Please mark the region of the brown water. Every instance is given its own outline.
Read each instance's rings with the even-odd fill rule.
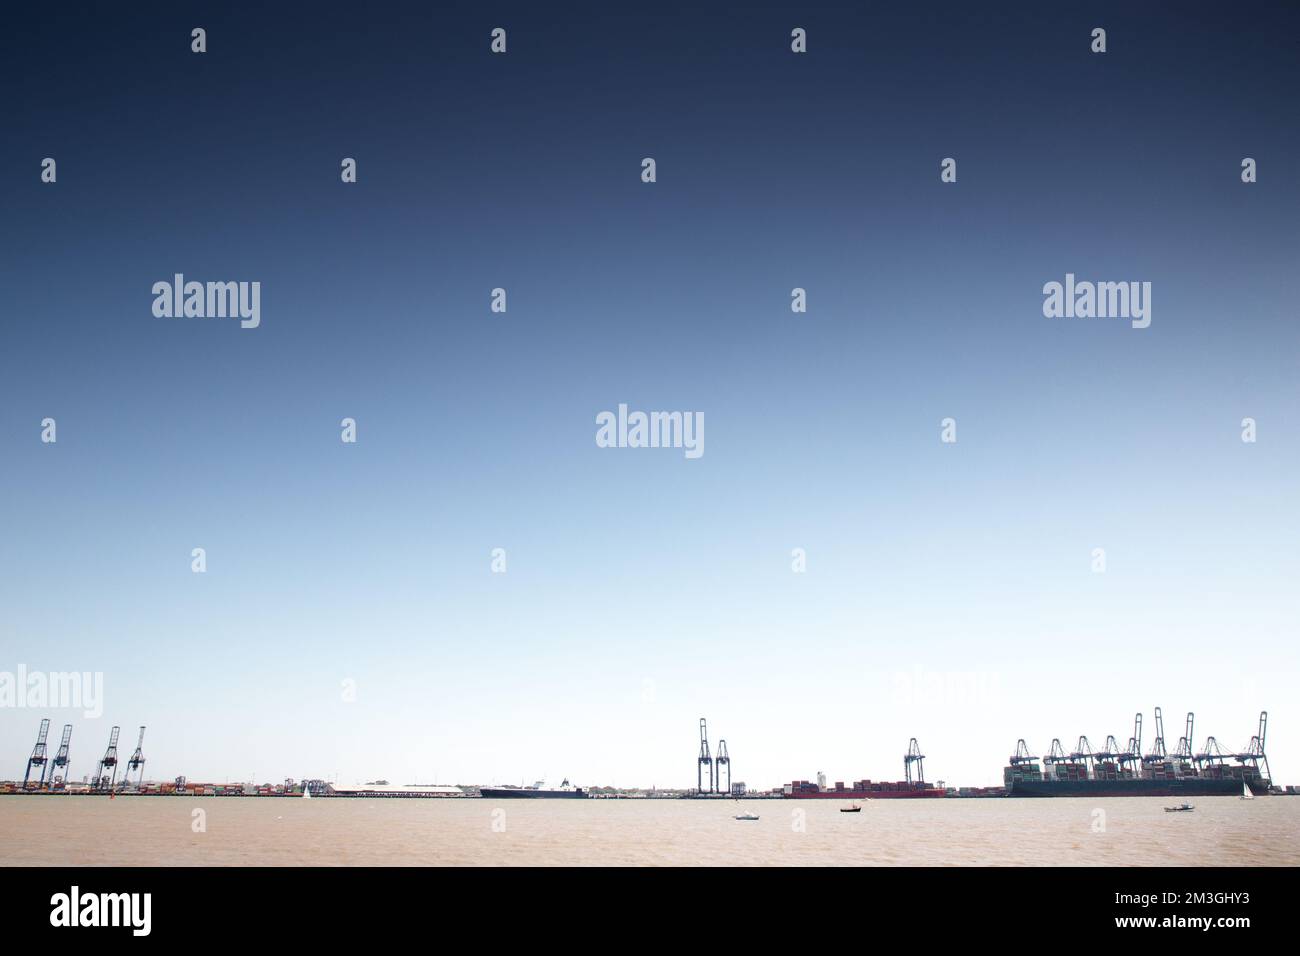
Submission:
[[[0,797],[0,864],[117,865],[689,865],[693,864],[780,865],[1181,865],[1300,864],[1300,797],[1199,798],[1192,813],[1165,813],[1163,798],[1069,799],[963,799],[864,801],[859,814],[839,814],[840,801],[555,800],[545,801],[241,798]],[[193,810],[205,811],[206,833],[192,831]],[[1096,810],[1105,811],[1104,831],[1094,832]],[[733,819],[745,811],[759,814],[757,823]]]

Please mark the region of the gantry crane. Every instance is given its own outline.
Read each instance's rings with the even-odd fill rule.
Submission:
[[[707,726],[705,718],[700,717],[700,750],[697,767],[697,792],[702,793],[713,793],[715,788],[714,778],[715,770],[713,759],[710,753],[707,735]],[[708,790],[704,788],[703,776],[706,765],[708,769]]]
[[[917,738],[913,737],[909,742],[908,750],[905,756],[905,779],[909,784],[914,783],[924,784],[923,762],[924,758],[919,747]],[[915,781],[913,773],[913,764],[916,765]]]
[[[1214,736],[1208,736],[1202,751],[1192,758],[1199,771],[1207,767],[1222,767],[1228,758],[1234,756],[1223,751]]]
[[[1040,758],[1031,755],[1024,738],[1018,740],[1015,753],[1009,759],[1010,766],[1019,767],[1026,764],[1031,765]]]
[[[1054,771],[1058,764],[1070,762],[1068,757],[1065,753],[1063,747],[1059,738],[1053,738],[1049,750],[1049,754],[1043,758],[1043,763],[1045,767],[1052,767]]]
[[[1086,736],[1080,736],[1076,745],[1076,749],[1067,757],[1071,763],[1082,763],[1086,771],[1092,771],[1095,765],[1095,755],[1089,740]]]
[[[1112,735],[1108,735],[1102,750],[1092,753],[1093,775],[1094,779],[1113,779],[1118,776],[1118,759],[1121,753],[1116,737]],[[1087,744],[1086,738],[1081,738],[1081,744]]]
[[[1165,744],[1163,722],[1161,708],[1157,706],[1154,710],[1154,717],[1156,732],[1156,736],[1153,742],[1151,751],[1142,757],[1143,766],[1150,766],[1165,763],[1168,756]]]
[[[1179,764],[1187,764],[1191,762],[1193,757],[1193,743],[1194,713],[1189,712],[1187,716],[1184,735],[1180,738],[1177,746],[1172,756]]]
[[[732,778],[728,748],[725,739],[719,739],[717,746],[717,753],[714,761],[717,783],[717,789],[722,793],[727,794],[731,793],[731,784]],[[722,773],[725,766],[727,777],[725,790],[722,785]]]
[[[68,773],[70,739],[72,731],[72,724],[64,724],[59,748],[52,762],[50,773],[50,787],[55,788],[57,778],[59,787],[66,788]]]
[[[1085,736],[1079,735],[1079,743],[1074,744],[1074,749],[1070,753],[1070,763],[1082,763],[1085,776],[1092,773],[1096,763],[1096,755],[1092,751],[1092,741]]]
[[[40,778],[37,783],[37,789],[44,787],[47,760],[46,745],[50,724],[50,720],[46,718],[41,721],[36,743],[27,763],[23,783],[23,789],[27,790],[29,778],[34,767],[40,767]]]
[[[139,729],[139,735],[137,747],[128,762],[128,766],[125,783],[129,783],[131,772],[139,771],[139,778],[137,782],[137,788],[142,784],[143,772],[143,768],[145,761],[142,751],[142,745],[146,727],[142,724]]]
[[[118,758],[117,757],[117,747],[120,731],[120,726],[112,726],[109,742],[106,752],[99,762],[93,788],[97,790],[112,790],[115,785]],[[105,774],[106,769],[111,769],[111,777]]]
[[[1138,764],[1140,768],[1141,760],[1142,730],[1142,715],[1139,711],[1135,715],[1133,736],[1129,739],[1124,752],[1117,754],[1118,769],[1122,776],[1133,774],[1132,764]]]
[[[1271,773],[1265,751],[1267,712],[1262,710],[1259,718],[1258,731],[1256,735],[1252,737],[1246,751],[1232,756],[1244,767],[1249,766],[1253,767],[1256,773],[1271,783]]]

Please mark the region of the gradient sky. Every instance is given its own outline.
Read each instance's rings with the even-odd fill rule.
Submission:
[[[1128,737],[1134,711],[1164,707],[1172,747],[1187,709],[1227,747],[1245,747],[1261,709],[1270,710],[1270,761],[1278,782],[1300,783],[1297,683],[1300,214],[1297,11],[1286,4],[749,4],[716,10],[671,3],[613,14],[602,5],[464,4],[370,8],[212,3],[16,13],[0,41],[3,96],[0,369],[0,669],[103,671],[105,714],[0,709],[0,776],[20,776],[41,716],[74,723],[72,776],[89,774],[116,722],[128,751],[145,723],[148,777],[368,780],[693,785],[699,716],[729,742],[736,779],[764,788],[795,778],[898,779],[909,736],[921,738],[931,779],[992,785],[1019,736],[1043,753],[1052,739]],[[704,412],[706,455],[595,447],[595,414],[618,406]],[[1041,288],[1065,277],[1152,282],[1152,325],[1043,318]],[[152,316],[152,283],[185,277],[262,282],[262,325]],[[510,31],[506,56],[487,52],[494,26]],[[792,27],[809,30],[809,54],[789,52]],[[939,160],[957,158],[958,183],[939,183]],[[358,159],[359,183],[339,182],[342,157]],[[1109,53],[1089,52],[1092,27],[1107,28]],[[808,314],[790,313],[792,287],[808,289]],[[207,28],[209,53],[190,53],[193,26]],[[58,419],[58,444],[39,442],[43,417]],[[1259,161],[1259,183],[1239,182],[1244,156]],[[508,289],[509,312],[488,311],[494,286]],[[358,420],[358,444],[338,440],[343,417]],[[45,156],[58,160],[58,184],[38,181]],[[192,548],[207,549],[208,573],[190,573]],[[658,160],[658,183],[639,181],[644,156]],[[495,547],[507,549],[508,574],[489,573]],[[945,416],[958,421],[956,445],[938,440]],[[1258,443],[1240,441],[1244,416],[1258,420]],[[808,573],[790,572],[794,547],[807,549]],[[1094,547],[1107,549],[1108,572],[1091,573]]]

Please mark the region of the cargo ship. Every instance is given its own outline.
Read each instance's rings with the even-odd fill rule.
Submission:
[[[852,800],[945,797],[946,790],[920,781],[912,782],[904,781],[888,782],[860,780],[847,787],[841,781],[830,787],[807,781],[795,781],[783,787],[783,797],[800,799],[813,798]]]
[[[907,752],[903,759],[906,779],[902,781],[884,782],[865,779],[853,782],[848,788],[843,782],[836,782],[833,787],[827,786],[825,775],[818,772],[816,783],[798,779],[783,787],[783,795],[787,798],[806,799],[810,798],[855,800],[872,799],[927,798],[946,797],[946,790],[941,784],[937,786],[924,782],[923,756],[916,738],[911,738]]]
[[[583,799],[588,796],[582,788],[572,786],[566,777],[559,788],[546,788],[544,781],[538,781],[531,787],[506,786],[497,788],[480,788],[481,797],[490,798],[575,799]]]
[[[1127,797],[1140,796],[1185,797],[1264,795],[1271,791],[1271,776],[1264,750],[1267,712],[1261,713],[1258,732],[1244,751],[1237,753],[1225,752],[1211,736],[1200,752],[1193,752],[1191,744],[1195,714],[1188,713],[1185,732],[1172,752],[1166,749],[1161,709],[1154,711],[1156,736],[1149,752],[1142,754],[1142,714],[1135,715],[1133,735],[1122,748],[1112,735],[1100,751],[1094,751],[1086,737],[1080,737],[1076,748],[1067,754],[1059,739],[1054,739],[1047,757],[1033,756],[1022,738],[1004,770],[1004,783],[1008,797]]]

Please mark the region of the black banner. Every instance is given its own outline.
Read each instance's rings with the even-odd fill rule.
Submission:
[[[496,914],[485,928],[494,941],[517,934],[520,941],[538,941],[538,933],[570,938],[596,924],[615,932],[623,919],[623,936],[602,938],[610,945],[633,940],[644,921],[688,932],[702,920],[709,926],[725,914],[729,940],[763,944],[774,925],[826,935],[883,938],[908,924],[918,944],[1006,941],[1008,931],[1028,944],[1067,924],[1072,936],[1097,934],[1183,941],[1197,935],[1227,942],[1262,931],[1277,933],[1291,922],[1283,912],[1291,872],[1268,869],[901,868],[897,869],[566,869],[562,873],[520,869],[318,868],[35,868],[4,871],[3,907],[7,938],[57,938],[73,934],[80,943],[102,938],[196,943],[195,932],[240,933],[255,927],[281,927],[305,942],[365,941],[377,931],[443,936],[469,927],[476,913]]]

